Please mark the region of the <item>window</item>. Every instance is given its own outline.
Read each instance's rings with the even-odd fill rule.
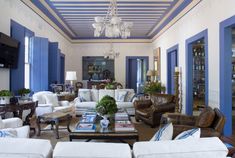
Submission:
[[[29,54],[30,56],[29,51],[29,37],[27,36],[25,36],[25,67],[24,80],[25,78],[24,84],[25,88],[30,89],[30,67]]]

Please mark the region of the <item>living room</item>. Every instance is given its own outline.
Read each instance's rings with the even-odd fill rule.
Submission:
[[[135,16],[137,17],[122,18],[129,22],[133,22],[130,37],[124,39],[120,38],[106,38],[104,34],[99,37],[94,37],[94,29],[91,25],[95,22],[94,17],[99,15],[106,16],[107,10],[100,14],[103,4],[107,8],[110,2],[87,0],[89,1],[72,0],[68,2],[64,0],[35,0],[31,1],[25,0],[1,0],[0,31],[8,36],[12,35],[13,24],[22,26],[36,37],[46,39],[48,42],[57,43],[60,51],[64,56],[64,66],[63,77],[66,78],[66,72],[71,71],[76,71],[76,82],[82,82],[84,90],[87,86],[87,79],[84,79],[84,73],[83,62],[84,57],[102,57],[112,49],[119,54],[114,59],[113,70],[115,81],[122,85],[124,89],[130,87],[127,77],[131,72],[127,67],[127,59],[133,57],[147,57],[148,60],[144,74],[143,81],[147,83],[147,77],[146,75],[148,70],[157,70],[159,73],[149,80],[156,81],[157,78],[166,89],[166,93],[171,94],[174,87],[174,71],[176,66],[179,73],[179,99],[178,103],[183,106],[180,113],[190,115],[199,115],[197,110],[201,108],[194,108],[194,104],[199,107],[197,104],[209,106],[213,109],[218,108],[226,119],[222,133],[223,136],[230,139],[235,142],[233,128],[234,121],[232,113],[234,113],[233,89],[233,75],[234,67],[233,56],[227,52],[234,51],[234,41],[235,3],[233,0],[226,0],[222,2],[218,0],[169,0],[165,1],[155,0],[149,0],[146,2],[139,1],[131,2],[127,0],[117,0],[117,7],[124,7],[117,10],[120,16]],[[21,85],[25,84],[24,74],[14,77],[10,74],[17,69],[4,68],[0,68],[0,90],[8,90],[15,91],[19,88],[25,88],[24,86],[13,88],[17,83],[11,83],[16,81]],[[158,131],[159,126],[152,128],[143,122],[134,120],[140,130],[141,138],[149,139],[151,135]],[[197,66],[193,65],[194,59],[200,55],[194,51],[195,45],[203,46],[203,56],[203,60],[199,61]],[[198,82],[198,86],[195,86],[195,70],[200,71],[204,70],[204,76],[199,76]],[[163,12],[165,5],[168,9],[158,22],[154,16]],[[80,15],[76,8],[83,6],[84,12]],[[41,136],[31,136],[34,138],[42,138],[46,132],[41,132]],[[170,55],[173,51],[177,53],[174,57]],[[62,140],[70,140],[65,136]],[[53,142],[61,141],[53,138]],[[203,98],[203,103],[199,103],[201,98]],[[66,10],[66,7],[72,9],[71,11]],[[39,91],[48,91],[46,88]],[[142,97],[139,93],[137,99]],[[157,56],[157,52],[160,52],[160,56]],[[54,135],[52,131],[49,137]],[[77,19],[72,16],[78,15]],[[85,24],[78,24],[82,21]],[[146,137],[143,136],[146,130]],[[156,62],[156,57],[160,60]],[[45,138],[49,138],[46,133]],[[199,98],[198,102],[194,101]],[[83,14],[88,14],[83,17]]]

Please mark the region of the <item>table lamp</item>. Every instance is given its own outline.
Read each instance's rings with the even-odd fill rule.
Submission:
[[[73,81],[77,80],[77,78],[76,71],[67,71],[66,74],[66,80],[69,81],[70,81],[70,84],[72,88],[73,86]]]

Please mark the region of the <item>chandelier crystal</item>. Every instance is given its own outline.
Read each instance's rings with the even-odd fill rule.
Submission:
[[[123,22],[121,18],[119,16],[118,18],[117,4],[116,0],[111,0],[110,4],[106,17],[95,17],[95,23],[92,24],[93,28],[95,29],[94,32],[94,36],[96,37],[100,37],[103,33],[104,31],[105,36],[109,38],[116,38],[120,37],[122,38],[126,38],[130,37],[130,32],[133,25],[133,23],[131,22]]]
[[[104,53],[104,58],[107,59],[114,59],[120,55],[120,53],[119,52],[115,52],[113,47],[113,43],[111,43],[110,50],[109,51]]]

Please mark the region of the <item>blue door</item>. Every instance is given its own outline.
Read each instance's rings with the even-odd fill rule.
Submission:
[[[178,65],[177,60],[177,50],[176,50],[169,52],[167,55],[167,64],[168,62],[167,67],[168,67],[167,72],[167,93],[170,94],[175,94],[175,84],[174,79],[175,67]]]

